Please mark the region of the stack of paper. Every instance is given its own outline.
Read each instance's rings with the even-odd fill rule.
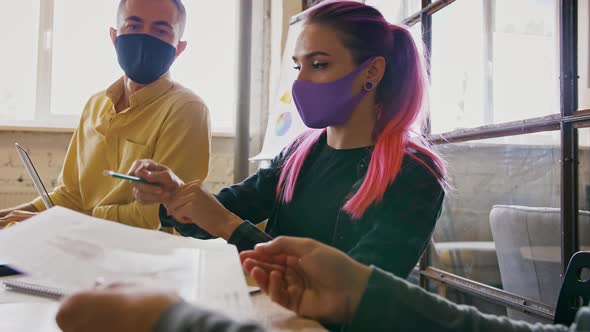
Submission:
[[[209,308],[218,310],[238,319],[247,319],[251,317],[251,304],[236,248],[230,245],[175,236],[161,232],[136,228],[109,221],[101,220],[60,207],[54,207],[23,223],[0,231],[0,261],[11,265],[29,274],[21,280],[42,286],[62,289],[69,292],[93,287],[98,277],[107,282],[146,283],[151,285],[174,289],[188,301]]]

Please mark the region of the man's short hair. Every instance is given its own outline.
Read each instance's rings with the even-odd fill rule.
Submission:
[[[179,40],[183,36],[186,24],[186,11],[185,7],[182,2],[182,0],[170,0],[173,2],[177,9],[178,15],[178,17],[177,17],[180,29],[179,34]],[[117,20],[119,20],[120,13],[127,0],[120,0],[119,6],[118,7]]]

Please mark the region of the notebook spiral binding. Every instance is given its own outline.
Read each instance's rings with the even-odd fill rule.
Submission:
[[[8,290],[38,296],[42,296],[54,299],[59,299],[68,294],[64,289],[42,286],[26,282],[18,281],[3,281],[4,287]]]

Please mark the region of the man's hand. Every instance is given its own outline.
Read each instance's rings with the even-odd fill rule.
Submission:
[[[160,316],[167,308],[180,301],[180,297],[174,293],[165,291],[151,290],[147,288],[129,285],[113,285],[105,288],[80,292],[66,298],[62,303],[56,317],[57,325],[65,332],[75,332],[79,331],[92,332],[106,331],[113,332],[125,332],[129,331],[146,332],[151,331]]]
[[[242,252],[241,257],[245,271],[251,275],[262,290],[269,295],[273,301],[294,312],[301,316],[313,319],[339,323],[351,322],[362,295],[366,289],[371,269],[355,261],[344,253],[336,249],[310,239],[287,237],[280,237],[270,242],[257,245],[254,250]]]
[[[31,203],[27,203],[14,207],[8,209],[0,210],[0,228],[4,227],[8,224],[12,222],[19,222],[29,218],[35,215],[39,212],[35,206]]]
[[[0,210],[0,218],[2,218],[6,217],[9,213],[13,211],[15,209],[3,209],[5,210]]]
[[[197,180],[186,184],[180,187],[169,202],[165,204],[167,211],[177,221],[183,223],[194,223],[212,235],[221,237],[227,240],[233,232],[242,222],[240,218],[229,211],[211,194],[203,187],[201,181]]]
[[[3,228],[9,225],[14,223],[21,222],[34,216],[38,214],[38,212],[31,212],[18,210],[14,210],[9,212],[6,216],[0,218],[0,228]]]
[[[145,159],[146,160],[138,160],[133,163],[127,174],[140,177],[145,179],[149,182],[155,183],[158,185],[151,185],[132,182],[133,188],[133,194],[136,200],[143,204],[166,203],[170,200],[179,187],[185,183],[169,169],[169,168],[154,161]]]

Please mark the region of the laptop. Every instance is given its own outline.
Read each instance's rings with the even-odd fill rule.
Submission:
[[[14,144],[20,157],[23,162],[26,169],[28,173],[31,178],[36,189],[47,209],[51,209],[54,205],[50,197],[30,158],[27,152],[17,143]]]

